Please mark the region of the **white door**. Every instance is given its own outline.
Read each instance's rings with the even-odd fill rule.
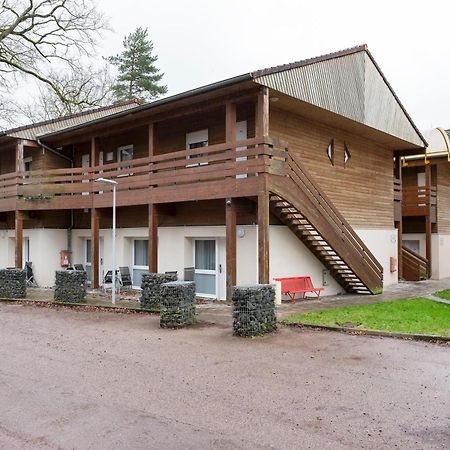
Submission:
[[[218,266],[217,243],[216,239],[194,239],[194,261],[195,273],[194,277],[196,285],[196,293],[198,296],[212,298],[217,298],[218,290]]]
[[[23,241],[23,256],[22,254],[23,262],[24,267],[26,262],[30,262],[30,243],[29,238],[24,238]]]
[[[89,168],[90,166],[90,156],[89,154],[85,154],[83,155],[82,156],[82,168]],[[89,181],[88,179],[84,179],[83,178],[82,183],[89,183]],[[82,195],[89,195],[89,192],[82,192]],[[84,177],[85,176],[88,175],[88,172],[83,172]]]
[[[85,258],[84,259],[84,264],[87,275],[87,281],[90,283],[92,279],[92,260],[91,243],[91,239],[86,239],[84,246],[85,246],[84,253]],[[104,271],[104,249],[103,240],[104,239],[100,238],[100,255],[99,274],[99,278],[100,284],[103,284],[103,279],[105,274]]]
[[[247,121],[241,121],[236,123],[236,139],[238,142],[247,139]],[[248,160],[246,156],[242,157],[238,157],[237,156],[236,161]],[[246,178],[248,174],[240,174],[235,177],[238,178]],[[247,147],[239,147],[236,149],[238,153],[238,151],[242,151],[247,149]]]

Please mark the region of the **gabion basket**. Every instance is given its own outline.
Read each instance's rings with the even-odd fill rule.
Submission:
[[[20,299],[26,297],[26,271],[21,269],[4,269],[0,271],[0,298],[9,298]]]
[[[194,323],[196,311],[195,304],[195,282],[179,281],[161,284],[161,291],[160,314],[160,326],[163,328],[181,328],[187,325]]]
[[[238,286],[233,289],[233,333],[239,336],[250,337],[262,335],[277,330],[277,324],[275,306],[275,291],[273,285],[251,285],[247,286]]]
[[[140,305],[141,309],[151,309],[160,307],[161,293],[161,287],[163,283],[173,282],[177,280],[177,274],[172,274],[147,273],[142,275]]]
[[[74,303],[84,303],[86,295],[86,288],[87,276],[85,271],[77,271],[68,270],[64,271],[56,271],[55,285],[54,300],[59,302]]]

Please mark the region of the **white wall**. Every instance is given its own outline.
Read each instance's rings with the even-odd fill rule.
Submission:
[[[384,280],[383,285],[387,286],[398,283],[398,270],[394,272],[390,273],[390,257],[396,258],[398,263],[397,230],[395,229],[355,229],[356,232],[383,267]]]
[[[55,271],[61,269],[60,264],[60,251],[67,249],[67,231],[59,229],[24,229],[24,238],[28,238],[30,251],[29,259],[33,264],[33,272],[37,283],[41,286],[46,287],[50,287],[54,285]],[[0,231],[0,268],[10,267],[14,267],[15,263],[15,230]]]
[[[270,241],[269,245],[270,257],[270,279],[279,277],[302,276],[310,276],[314,286],[326,288],[322,295],[334,295],[345,291],[328,273],[324,278],[323,271],[327,269],[300,240],[296,236],[287,226],[281,225],[272,225],[270,228]]]
[[[277,277],[310,275],[315,286],[325,286],[325,295],[333,295],[344,291],[329,274],[323,272],[325,268],[301,241],[285,226],[271,225],[270,230],[270,279]],[[184,275],[184,268],[193,266],[193,238],[218,238],[219,263],[223,266],[220,278],[220,297],[225,298],[225,278],[226,269],[225,238],[226,230],[224,226],[181,226],[179,227],[159,227],[158,232],[159,245],[158,260],[159,271],[177,271],[181,280]],[[67,231],[51,229],[24,230],[24,237],[30,238],[30,258],[33,263],[37,282],[43,286],[52,286],[54,282],[54,271],[59,269],[59,251],[67,248]],[[237,284],[249,284],[256,283],[258,279],[257,225],[237,227],[243,231],[243,237],[237,237]],[[397,282],[397,272],[391,274],[389,256],[397,257],[397,230],[359,230],[358,234],[384,267],[384,286]],[[117,230],[117,263],[131,268],[133,264],[132,257],[132,241],[137,238],[148,239],[148,228],[122,228]],[[14,266],[14,230],[0,231],[0,267]],[[85,241],[91,237],[89,229],[77,229],[72,231],[72,263],[85,263]],[[112,268],[111,241],[111,229],[100,229],[103,265],[103,272]],[[444,265],[446,251],[450,252],[450,237],[445,235],[440,253]]]

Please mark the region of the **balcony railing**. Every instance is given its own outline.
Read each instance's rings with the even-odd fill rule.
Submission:
[[[412,186],[408,187],[403,187],[402,202],[402,212],[403,216],[430,216],[434,222],[436,219],[437,191],[436,186]]]
[[[183,199],[220,198],[235,192],[237,186],[242,187],[244,195],[249,195],[250,190],[255,190],[256,196],[259,181],[258,176],[265,173],[276,173],[280,171],[286,158],[286,148],[268,138],[254,138],[236,142],[219,144],[201,148],[178,151],[150,157],[86,168],[69,168],[27,172],[27,177],[17,172],[0,176],[0,210],[13,209],[13,202],[21,202],[21,209],[46,208],[84,208],[94,206],[109,206],[109,187],[94,182],[99,177],[108,178],[117,181],[118,204],[122,205],[169,201],[179,201]]]

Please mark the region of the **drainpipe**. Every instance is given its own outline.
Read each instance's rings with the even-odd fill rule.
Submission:
[[[73,209],[71,209],[71,213],[70,224],[69,228],[67,230],[67,249],[69,253],[69,267],[73,266],[72,265],[72,231],[74,227],[74,216]],[[74,162],[73,158],[68,157],[44,143],[37,137],[37,142],[41,147],[50,152],[70,162],[72,169],[74,166]],[[73,149],[72,152],[73,155]]]

